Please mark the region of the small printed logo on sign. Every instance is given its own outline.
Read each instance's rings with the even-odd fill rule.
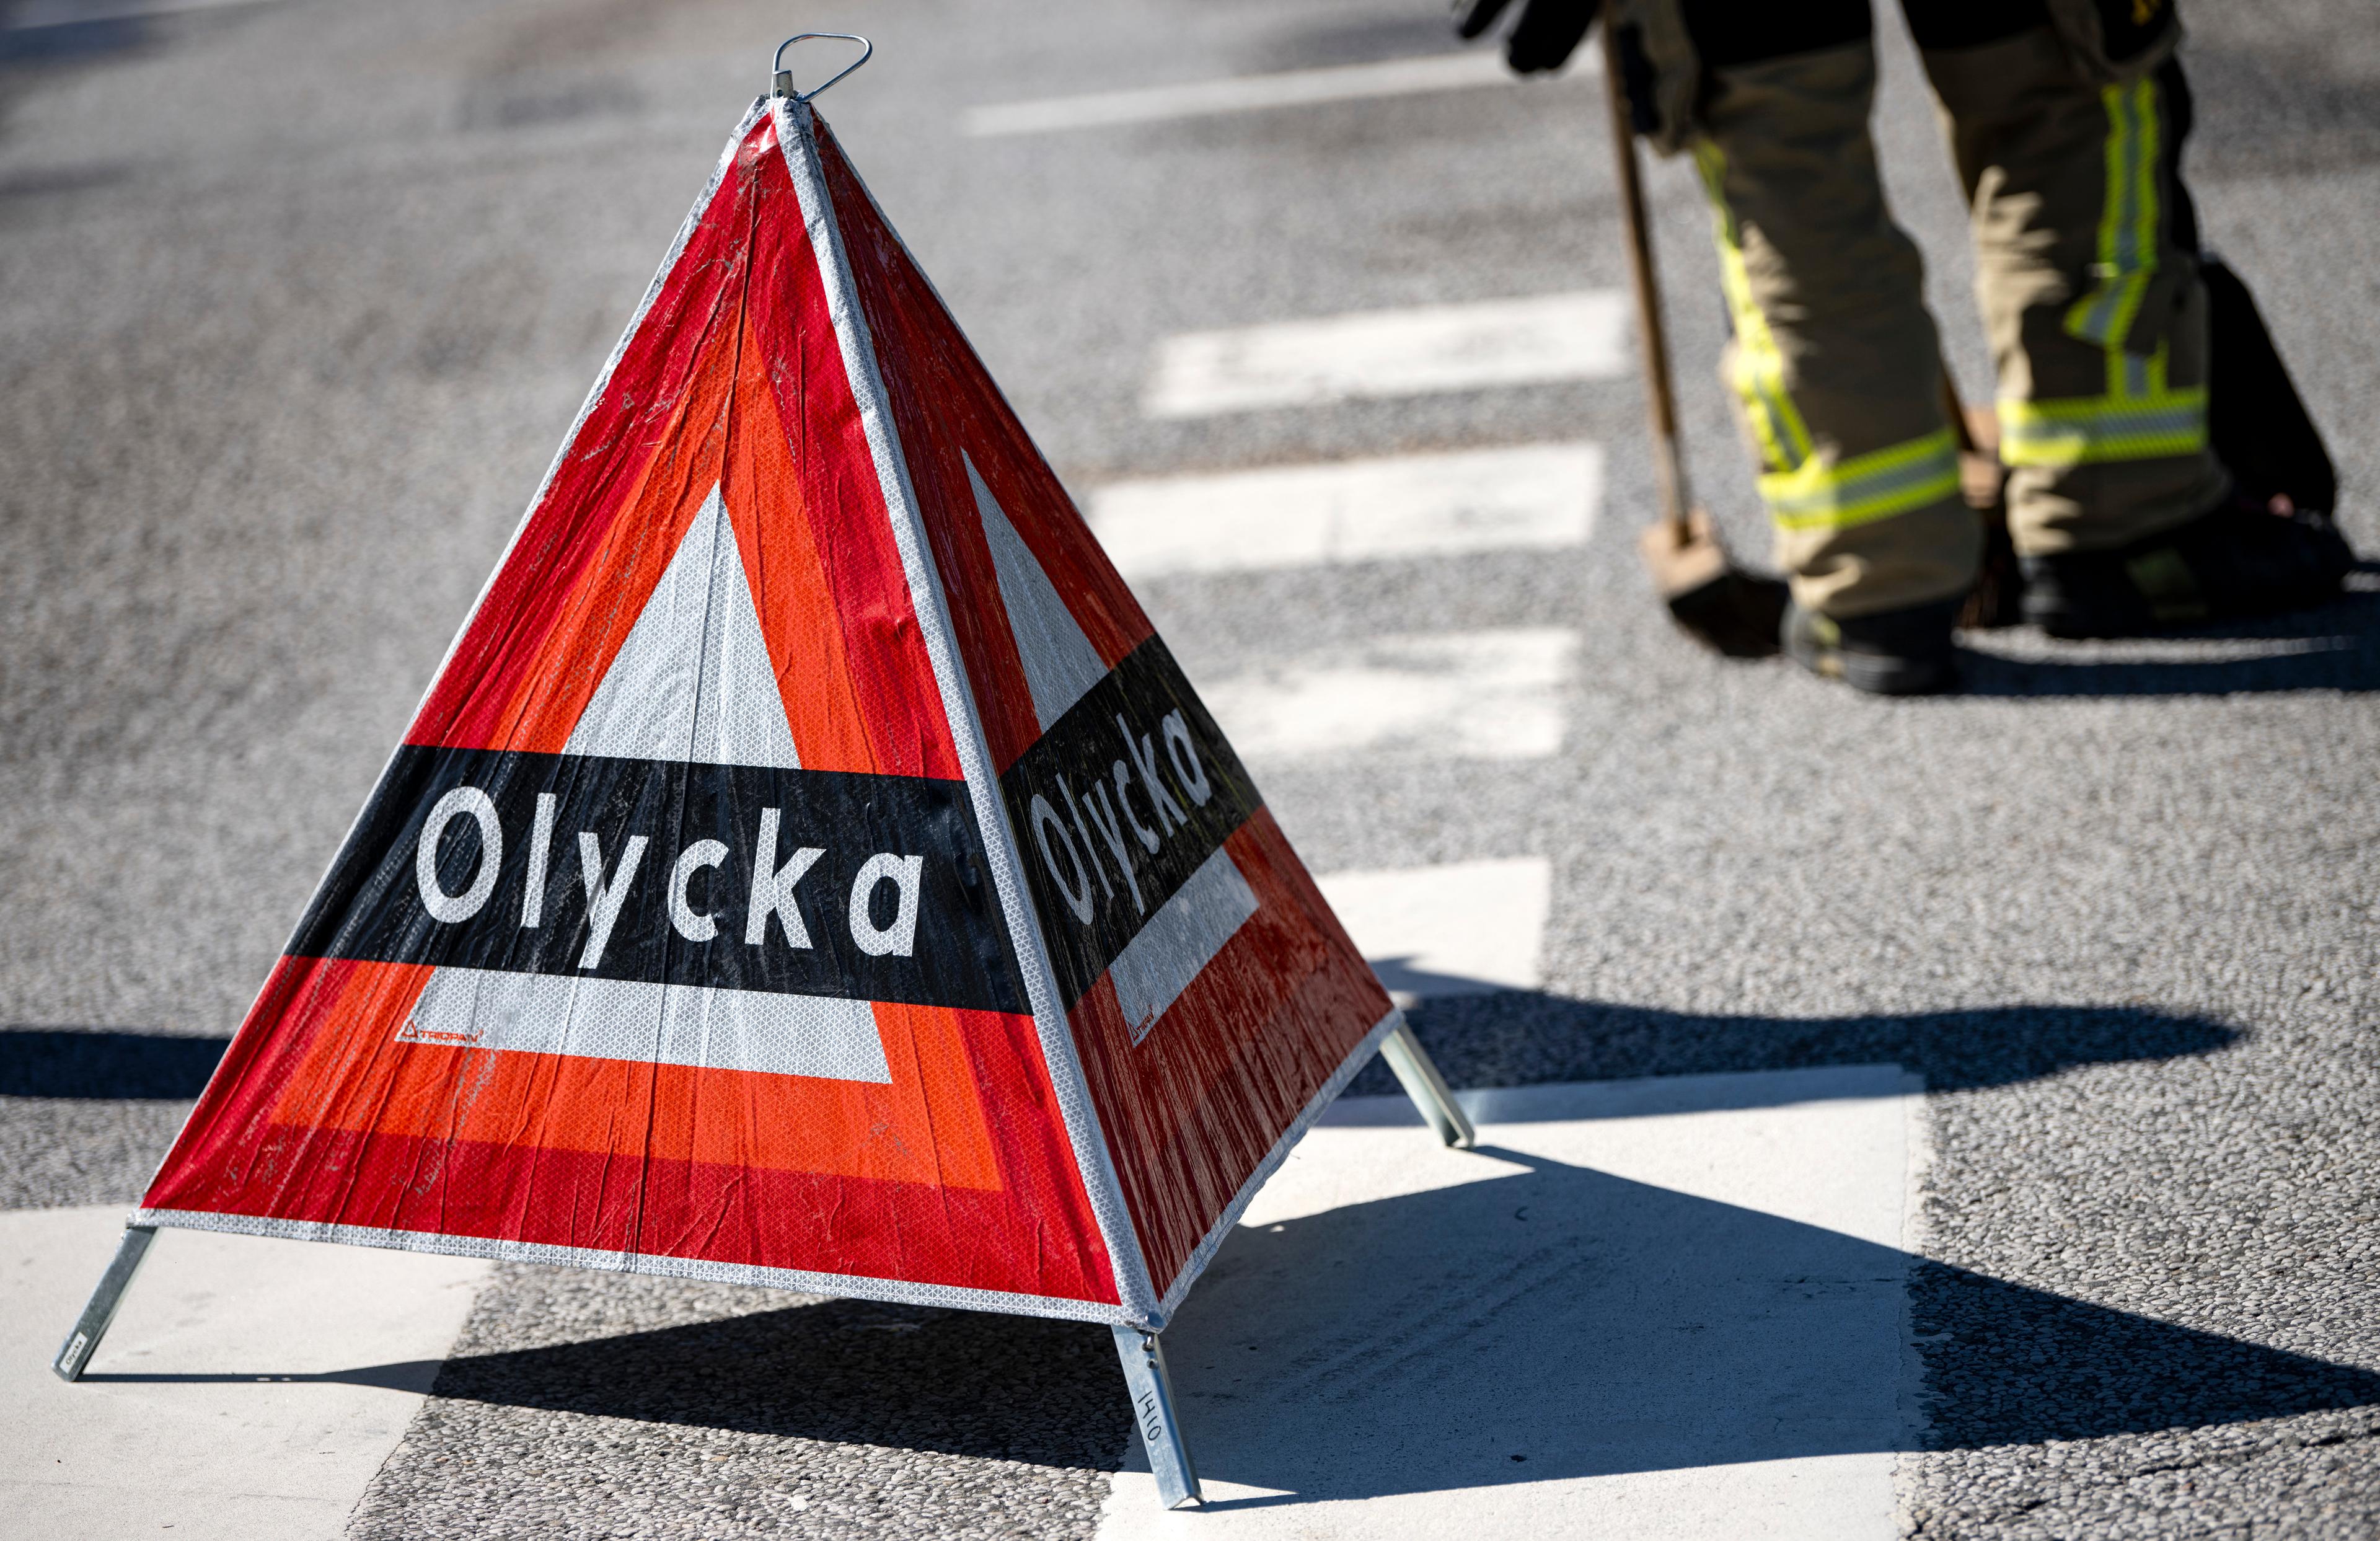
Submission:
[[[486,1030],[476,1023],[468,1027],[459,1029],[430,1025],[415,1018],[409,1018],[397,1034],[399,1041],[431,1043],[454,1047],[477,1047],[487,1039]]]

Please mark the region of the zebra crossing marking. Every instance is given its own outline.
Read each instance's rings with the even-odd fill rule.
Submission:
[[[1572,442],[1362,459],[1109,483],[1093,492],[1087,516],[1109,557],[1127,579],[1326,565],[1512,550],[1555,550],[1580,547],[1589,539],[1603,495],[1605,455],[1597,443]]]
[[[1560,750],[1567,720],[1561,697],[1572,672],[1579,634],[1568,627],[1522,627],[1374,637],[1265,664],[1199,687],[1203,699],[1244,759],[1276,763],[1358,753],[1379,757],[1517,760],[1548,757]]]
[[[0,1213],[0,1535],[158,1535],[162,1527],[206,1541],[294,1541],[336,1535],[421,1406],[492,1266],[478,1259],[183,1230],[163,1232],[118,1320],[80,1383],[61,1382],[49,1369],[63,1323],[70,1323],[123,1232],[124,1204]]]
[[[1535,989],[1541,983],[1542,943],[1550,906],[1551,865],[1544,856],[1528,856],[1389,869],[1342,871],[1317,877],[1322,892],[1365,957],[1401,1005],[1423,999]]]
[[[1495,49],[1148,86],[1124,90],[975,106],[961,116],[961,131],[969,138],[992,138],[1172,120],[1308,105],[1512,85],[1516,81]],[[1599,74],[1599,61],[1588,53],[1570,73],[1579,77]]]
[[[1533,297],[1401,308],[1172,335],[1160,341],[1142,398],[1145,414],[1159,419],[1197,418],[1231,412],[1578,380],[1618,378],[1629,370],[1627,301],[1618,289],[1597,289]]]
[[[1479,1149],[1453,1151],[1415,1140],[1417,1115],[1401,1098],[1344,1098],[1324,1114],[1252,1204],[1166,1333],[1209,1507],[1157,1514],[1144,1452],[1135,1444],[1104,1504],[1097,1535],[1235,1541],[1328,1541],[1454,1535],[1649,1537],[1663,1541],[1885,1541],[1895,1535],[1894,1452],[1908,1448],[1916,1382],[1906,1333],[1912,1174],[1923,1166],[1922,1092],[1901,1067],[1889,1063],[1539,1086],[1458,1094],[1479,1129]]]

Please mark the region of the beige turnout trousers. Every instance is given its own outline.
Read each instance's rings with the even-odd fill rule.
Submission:
[[[1923,302],[1921,258],[1884,205],[1869,127],[1876,65],[1864,42],[1704,72],[1689,144],[1709,196],[1734,336],[1722,367],[1760,466],[1759,490],[1776,528],[1778,555],[1803,606],[1847,618],[1959,596],[1973,583],[1981,541],[1977,518],[1960,498],[1956,446],[1943,399],[1937,334]],[[2059,34],[2045,25],[1983,46],[1925,52],[1973,214],[1978,296],[1998,373],[1997,405],[2014,541],[2022,554],[2114,547],[2191,520],[2227,495],[2229,479],[2207,445],[2206,297],[2192,255],[2173,243],[2172,109],[2156,72],[2117,80],[2091,71]]]

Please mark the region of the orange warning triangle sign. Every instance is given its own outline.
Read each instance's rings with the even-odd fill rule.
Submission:
[[[924,277],[808,106],[780,96],[743,121],[298,931],[144,1201],[144,1221],[545,1260],[1158,1326],[1272,1165],[1395,1022],[1394,1012],[1281,834],[1247,774]]]

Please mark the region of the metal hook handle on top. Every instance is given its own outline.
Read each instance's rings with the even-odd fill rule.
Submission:
[[[808,103],[864,65],[873,54],[873,44],[868,39],[856,34],[818,32],[794,35],[778,45],[771,61],[772,93],[789,98],[797,103]],[[782,66],[785,50],[801,42],[818,39],[849,41],[861,43],[863,51],[857,58],[820,85],[806,92],[795,89],[792,72]]]

